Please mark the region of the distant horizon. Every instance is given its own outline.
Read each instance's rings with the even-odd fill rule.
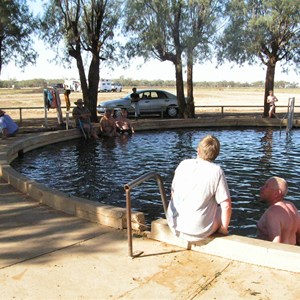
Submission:
[[[241,67],[236,65],[232,67],[231,64],[227,63],[217,68],[210,62],[201,65],[197,64],[194,67],[194,82],[220,82],[224,81],[231,82],[250,83],[262,81],[265,82],[266,72],[264,66],[245,66]],[[120,78],[136,80],[145,80],[152,81],[157,80],[170,81],[175,81],[175,68],[171,62],[161,62],[157,60],[152,60],[148,62],[144,63],[142,58],[132,60],[132,65],[128,68],[118,67],[113,70],[104,66],[100,71],[100,78],[118,79]],[[23,71],[12,63],[8,65],[3,66],[0,78],[1,81],[12,80],[18,81],[39,79],[52,80],[60,78],[64,80],[75,78],[78,79],[79,77],[78,69],[74,65],[70,68],[66,68],[48,62],[47,58],[40,57],[35,66],[26,66]],[[291,83],[296,83],[300,84],[300,76],[291,69],[288,74],[281,72],[279,64],[276,68],[275,78],[275,82],[283,81]],[[187,76],[185,67],[183,71],[183,77]]]
[[[42,78],[20,79],[22,80],[10,79],[0,80],[0,82],[7,82],[11,81],[16,82],[37,81],[42,80],[46,82],[51,82],[51,84],[58,83],[62,83],[66,80],[70,80],[79,81],[81,80],[77,78],[71,78],[67,79],[61,78],[53,78],[49,79],[40,77]],[[174,82],[175,85],[177,80],[173,79],[165,79],[167,80],[161,79],[135,79],[123,77],[124,78],[104,78],[113,82],[126,81],[132,80],[133,81],[143,81],[151,83],[151,82],[155,81],[170,82]],[[249,84],[249,85],[257,83],[264,83],[264,81],[263,80],[259,80],[250,82],[246,82],[229,80],[216,80],[214,81],[193,81],[194,84],[201,83],[222,83],[222,82],[238,84]],[[288,81],[284,80],[275,80],[275,83],[282,82],[289,84],[295,84],[295,82]],[[185,82],[186,84],[186,80],[182,80]],[[300,85],[298,83],[299,87],[300,89]]]
[[[50,61],[54,59],[56,54],[53,50],[48,49],[41,40],[35,38],[34,47],[39,50],[39,57],[37,58],[36,65],[28,65],[23,69],[16,67],[12,61],[7,65],[3,65],[0,76],[0,80],[7,80],[14,79],[18,81],[25,80],[30,80],[38,78],[42,78],[46,80],[50,80],[60,78],[64,79],[79,78],[79,75],[76,62],[73,58],[71,64],[67,66],[58,65]],[[260,81],[265,82],[266,74],[266,66],[260,64],[239,66],[235,64],[227,62],[217,67],[217,62],[214,60],[201,64],[195,63],[193,69],[193,82],[199,82],[230,81],[236,82],[249,83]],[[146,62],[141,58],[135,58],[130,60],[130,67],[119,66],[112,68],[108,64],[108,62],[101,62],[100,69],[100,78],[126,78],[134,80],[175,80],[175,67],[172,62],[168,61],[161,62],[157,59],[152,59]],[[277,64],[275,71],[275,82],[282,81],[300,84],[300,75],[295,73],[294,67],[289,68],[289,73],[283,73],[280,64]],[[186,78],[186,67],[183,67],[183,73],[184,81]],[[86,75],[89,63],[85,62],[86,68]]]

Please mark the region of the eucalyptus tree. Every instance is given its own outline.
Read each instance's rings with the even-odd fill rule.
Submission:
[[[126,15],[127,17],[125,29],[132,37],[127,45],[129,57],[138,56],[142,56],[146,60],[152,57],[156,58],[162,61],[171,61],[174,65],[175,69],[176,85],[180,117],[194,117],[193,80],[193,68],[194,62],[201,62],[210,58],[212,53],[210,47],[213,42],[215,37],[218,19],[225,2],[213,0],[127,0]],[[187,68],[187,102],[184,96],[183,68],[186,62]]]
[[[176,86],[179,110],[179,116],[184,117],[186,106],[184,94],[183,71],[182,55],[184,48],[181,39],[181,33],[182,15],[183,1],[179,0],[127,0],[125,11],[126,18],[124,30],[131,38],[126,45],[129,59],[136,56],[142,56],[147,61],[151,56],[162,61],[170,61],[174,64],[175,68]]]
[[[103,60],[113,60],[116,55],[116,48],[117,44],[114,39],[115,35],[114,33],[118,26],[121,14],[121,0],[50,0],[44,12],[43,18],[41,19],[42,37],[52,49],[57,49],[57,57],[62,59],[67,62],[75,58],[77,66],[85,105],[91,110],[93,122],[97,120],[97,114],[96,109],[97,103],[98,87],[100,76],[100,65]],[[86,72],[86,65],[85,61],[89,61],[88,69]]]
[[[232,61],[242,65],[247,62],[251,64],[259,62],[266,66],[265,88],[264,101],[264,116],[268,116],[268,106],[267,101],[268,91],[274,89],[274,82],[276,65],[279,61],[286,72],[292,65],[299,67],[300,57],[300,1],[290,0],[254,0],[250,1],[233,0],[227,5],[228,22],[219,43],[219,50],[218,59],[220,63],[226,60]]]
[[[37,54],[32,46],[33,42],[33,34],[36,27],[36,21],[29,9],[26,1],[20,0],[1,0],[0,3],[0,73],[1,75],[2,66],[7,64],[11,61],[13,61],[22,68],[28,64],[34,64],[36,60]]]
[[[226,1],[212,0],[190,0],[185,2],[185,6],[183,11],[184,19],[183,26],[181,34],[183,41],[186,56],[187,72],[187,113],[188,117],[195,117],[193,93],[193,67],[195,62],[202,62],[208,60],[212,57],[212,53],[211,48],[214,44],[217,33],[222,23],[222,14]]]

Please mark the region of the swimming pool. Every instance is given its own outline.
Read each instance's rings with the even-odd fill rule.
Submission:
[[[17,159],[11,164],[16,170],[28,177],[69,194],[125,208],[126,202],[123,185],[150,171],[158,172],[163,178],[168,199],[170,192],[170,187],[174,171],[181,159],[195,157],[198,142],[205,134],[213,134],[221,141],[221,153],[215,162],[222,166],[225,172],[230,189],[233,202],[233,212],[230,233],[253,237],[256,233],[256,222],[267,207],[259,201],[258,197],[259,189],[265,180],[271,176],[282,176],[289,182],[289,192],[287,198],[292,201],[300,209],[300,202],[298,197],[300,177],[299,155],[300,150],[297,143],[300,139],[300,130],[294,130],[288,135],[283,131],[275,129],[258,128],[250,129],[211,129],[188,129],[139,132],[131,137],[125,136],[109,139],[104,139],[99,142],[87,141],[79,139],[51,145],[29,152],[22,158]],[[132,205],[135,210],[144,212],[148,225],[153,220],[164,215],[157,184],[153,179],[132,190]]]

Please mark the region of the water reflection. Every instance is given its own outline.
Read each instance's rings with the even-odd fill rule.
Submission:
[[[25,175],[37,181],[59,189],[71,195],[75,195],[104,203],[125,207],[126,203],[124,189],[125,184],[150,171],[158,172],[164,181],[168,198],[170,194],[170,187],[175,169],[180,161],[186,158],[195,157],[198,142],[205,134],[214,134],[221,141],[221,153],[215,162],[222,166],[227,177],[233,201],[233,211],[231,233],[240,234],[246,236],[254,236],[256,232],[256,223],[259,218],[266,208],[265,204],[260,202],[258,198],[259,188],[269,176],[280,176],[286,178],[289,184],[289,191],[287,199],[293,201],[299,209],[300,205],[297,186],[300,178],[300,167],[298,161],[300,151],[296,141],[300,139],[300,130],[293,130],[288,136],[278,130],[270,129],[218,130],[198,129],[154,131],[138,133],[132,136],[102,139],[99,143],[93,141],[75,140],[53,145],[27,153],[24,157],[13,162],[12,166]],[[132,204],[134,209],[145,212],[148,225],[152,220],[164,215],[158,188],[155,180],[151,180],[132,190]]]

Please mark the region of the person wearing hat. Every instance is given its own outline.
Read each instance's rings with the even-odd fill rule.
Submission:
[[[9,115],[5,114],[7,113],[1,109],[0,110],[0,129],[2,133],[2,138],[5,138],[15,136],[18,131],[19,127],[18,126],[12,119]]]
[[[117,136],[116,126],[116,122],[112,115],[112,109],[106,107],[104,116],[100,119],[100,123],[99,121],[101,135],[109,137],[112,137]]]
[[[91,136],[98,140],[98,137],[95,130],[92,125],[91,122],[90,118],[91,114],[88,108],[84,107],[84,104],[82,99],[78,99],[75,103],[76,107],[73,110],[72,115],[75,120],[76,124],[76,127],[81,129],[82,130],[86,133],[89,138]]]

